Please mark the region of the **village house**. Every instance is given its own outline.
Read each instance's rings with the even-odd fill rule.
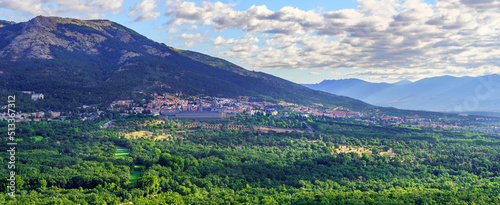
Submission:
[[[38,100],[42,100],[44,99],[44,95],[41,93],[32,93],[31,95],[31,99],[35,101]]]

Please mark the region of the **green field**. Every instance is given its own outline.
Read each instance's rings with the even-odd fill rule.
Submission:
[[[129,182],[134,183],[136,183],[142,172],[142,170],[146,168],[144,165],[135,165],[133,170],[130,171],[130,175]],[[117,158],[122,158],[129,155],[129,153],[130,153],[128,149],[124,147],[117,147],[117,149],[114,155]]]
[[[115,157],[118,158],[124,157],[129,155],[129,150],[127,148],[121,147],[117,147],[117,151],[115,153]]]
[[[143,165],[135,165],[134,168],[135,171],[141,171],[146,169],[147,168]]]
[[[136,183],[142,172],[140,171],[136,171],[132,170],[134,171],[130,171],[130,177],[129,182],[134,183]]]
[[[41,141],[43,138],[42,136],[34,136],[29,138],[34,139],[35,139],[35,142]],[[24,141],[22,138],[16,138],[15,141],[17,142]]]
[[[34,136],[30,138],[34,138],[35,140],[35,142],[41,141],[43,138],[42,136]]]
[[[130,171],[130,175],[129,182],[134,183],[136,183],[141,174],[146,168],[144,165],[135,165],[133,170]]]

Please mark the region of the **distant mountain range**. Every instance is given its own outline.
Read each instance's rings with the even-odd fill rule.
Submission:
[[[373,106],[351,98],[313,90],[283,79],[260,72],[251,72],[222,59],[191,51],[175,49],[164,44],[155,42],[124,26],[108,20],[82,20],[67,18],[38,16],[26,22],[0,21],[0,92],[5,93],[16,91],[33,91],[45,94],[45,100],[36,102],[49,109],[71,108],[84,104],[104,103],[119,99],[144,98],[143,92],[181,92],[188,95],[200,95],[235,98],[245,96],[255,100],[265,100],[273,102],[285,101],[305,105],[324,105],[328,107],[341,107],[347,109],[361,110],[373,108]]]
[[[374,105],[404,109],[453,112],[470,112],[474,111],[491,112],[500,112],[500,75],[495,74],[478,77],[458,77],[446,76],[427,78],[415,82],[407,81],[402,81],[394,84],[382,83],[372,83],[357,79],[333,80],[325,80],[317,84],[302,84],[312,89],[328,92],[333,94],[342,95],[358,99]]]

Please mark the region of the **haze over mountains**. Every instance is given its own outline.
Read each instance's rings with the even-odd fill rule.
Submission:
[[[112,100],[132,98],[140,93],[152,91],[176,93],[181,92],[188,95],[204,95],[220,97],[232,97],[247,96],[252,99],[278,102],[283,101],[310,105],[318,103],[334,107],[340,106],[353,109],[364,109],[372,106],[355,99],[312,90],[286,80],[260,72],[251,72],[224,60],[195,52],[176,49],[153,41],[128,28],[108,20],[92,20],[88,21],[67,18],[38,16],[26,22],[17,23],[8,21],[0,21],[0,90],[18,91],[27,90],[45,94],[46,100],[58,105],[50,106],[70,106],[99,103]]]
[[[458,112],[468,112],[475,111],[496,112],[500,111],[500,75],[495,74],[478,77],[458,77],[446,76],[427,78],[415,82],[405,81],[392,84],[384,83],[372,83],[357,79],[333,80],[325,80],[317,84],[303,84],[307,87],[335,94],[347,96],[361,100],[374,105],[403,109],[437,111]]]

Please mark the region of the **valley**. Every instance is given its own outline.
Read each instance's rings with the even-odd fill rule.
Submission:
[[[82,20],[70,18],[38,16],[24,22],[0,21],[0,120],[1,150],[16,150],[15,159],[10,152],[0,152],[4,163],[15,163],[16,167],[0,166],[1,204],[62,204],[66,205],[89,204],[201,204],[402,204],[500,204],[500,117],[493,115],[483,115],[496,107],[496,91],[480,99],[481,108],[469,112],[437,112],[455,95],[459,106],[477,85],[476,79],[445,76],[438,79],[425,79],[418,82],[400,82],[396,84],[375,84],[357,80],[326,81],[320,84],[304,86],[263,72],[247,70],[223,59],[192,51],[179,49],[152,40],[127,27],[109,20]],[[453,88],[462,80],[468,80],[462,87]],[[15,192],[8,191],[14,180]],[[428,93],[416,93],[423,88]]]

